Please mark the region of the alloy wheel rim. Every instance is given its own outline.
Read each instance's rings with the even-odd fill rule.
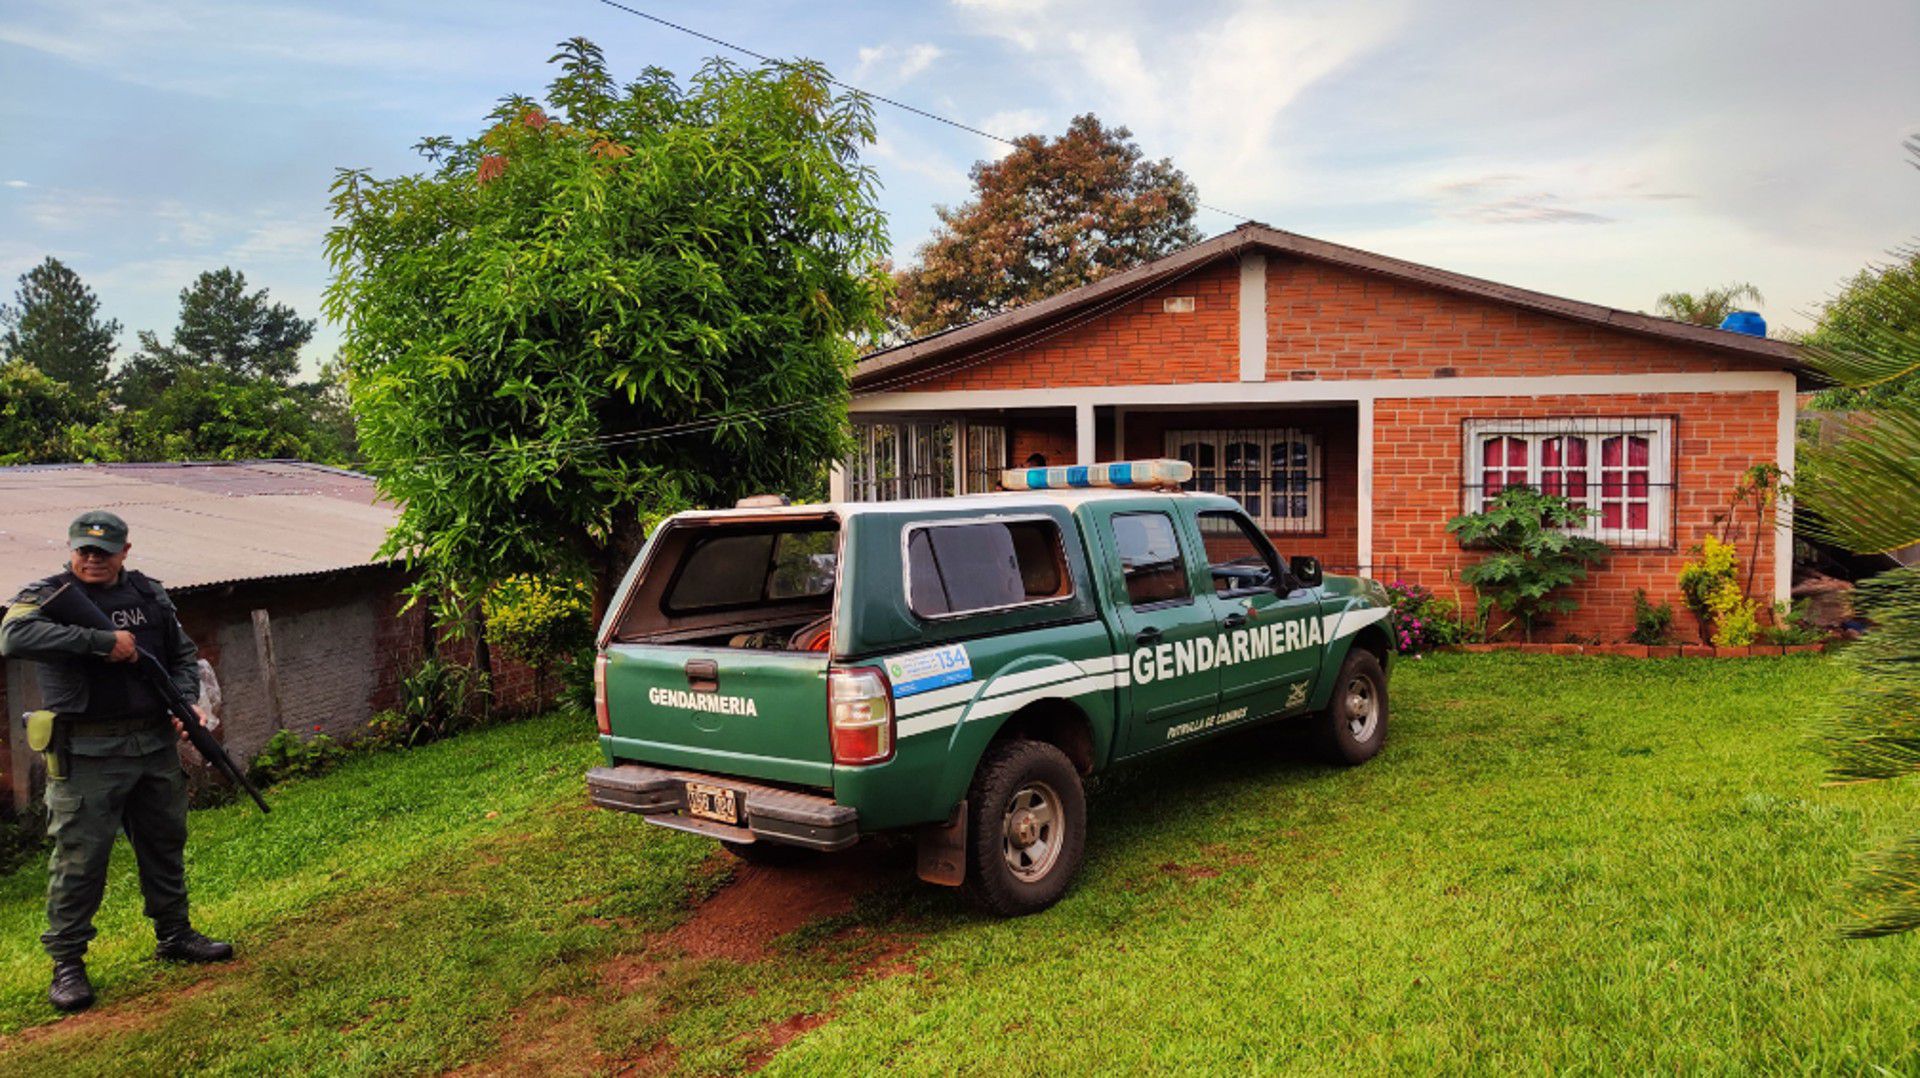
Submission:
[[[1351,736],[1358,742],[1366,742],[1372,738],[1378,726],[1379,710],[1378,700],[1371,679],[1357,675],[1350,679],[1345,689],[1346,699],[1346,719]]]
[[[1032,883],[1046,876],[1057,862],[1064,839],[1064,817],[1059,796],[1048,784],[1036,780],[1025,784],[1010,798],[1003,817],[1002,834],[1003,856],[1010,871],[1020,881]]]

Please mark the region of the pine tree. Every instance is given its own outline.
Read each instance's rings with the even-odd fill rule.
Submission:
[[[6,328],[0,336],[0,353],[7,361],[28,363],[55,381],[67,384],[83,397],[93,397],[105,384],[121,323],[99,318],[99,300],[72,269],[52,256],[22,276],[12,305],[0,305],[0,325]]]

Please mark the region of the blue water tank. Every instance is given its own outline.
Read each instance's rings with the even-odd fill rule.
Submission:
[[[1759,337],[1765,337],[1767,327],[1764,319],[1759,313],[1751,311],[1735,311],[1728,314],[1718,328]]]

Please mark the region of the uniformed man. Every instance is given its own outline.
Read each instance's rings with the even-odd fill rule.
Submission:
[[[106,883],[109,855],[117,833],[124,830],[135,853],[146,913],[156,927],[156,958],[194,962],[224,961],[233,955],[232,946],[201,935],[190,926],[184,870],[188,788],[174,741],[183,732],[153,688],[138,674],[137,647],[159,657],[187,701],[199,699],[197,649],[178,623],[175,608],[157,582],[123,566],[131,549],[126,523],[112,513],[96,511],[79,516],[69,528],[70,561],[67,570],[27,586],[12,601],[0,626],[0,655],[37,661],[44,707],[55,715],[47,759],[49,832],[54,841],[48,893],[49,930],[40,938],[54,965],[49,1001],[62,1012],[85,1009],[95,998],[83,961]],[[112,632],[53,623],[39,611],[39,603],[69,582],[81,586],[118,628]]]

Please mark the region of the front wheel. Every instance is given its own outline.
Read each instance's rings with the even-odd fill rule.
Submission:
[[[1378,753],[1386,738],[1388,722],[1388,698],[1385,674],[1377,658],[1370,652],[1355,647],[1342,663],[1328,707],[1319,717],[1322,753],[1330,762],[1344,766],[1355,766],[1368,760]]]
[[[1079,773],[1060,749],[1044,742],[1017,739],[991,747],[976,772],[968,797],[967,868],[963,889],[974,905],[1000,916],[1019,916],[1044,910],[1063,896],[1083,860],[1086,812],[1083,785]]]

